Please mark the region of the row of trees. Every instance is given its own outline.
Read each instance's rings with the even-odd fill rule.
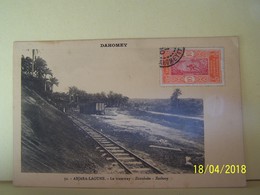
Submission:
[[[108,107],[119,107],[125,105],[128,101],[129,98],[118,93],[111,91],[108,93],[103,92],[97,93],[87,93],[86,91],[78,89],[77,87],[73,86],[74,87],[69,87],[69,89],[68,93],[71,101],[82,103],[97,102],[101,102],[105,103]]]
[[[53,76],[52,70],[48,68],[48,66],[46,62],[43,58],[33,56],[33,58],[27,57],[22,56],[21,59],[22,80],[23,83],[28,86],[41,93],[41,94],[45,93],[45,94],[54,92],[53,91],[53,87],[54,85],[58,86],[59,83],[57,78]]]
[[[78,104],[85,103],[100,102],[105,103],[107,107],[120,107],[126,105],[128,102],[129,98],[118,93],[111,91],[108,93],[103,92],[97,93],[87,93],[86,91],[78,89],[77,87],[74,86],[70,87],[67,93],[62,92],[56,92],[52,94],[52,98],[54,102],[59,103],[63,103],[61,102],[68,104],[72,107],[76,107]]]

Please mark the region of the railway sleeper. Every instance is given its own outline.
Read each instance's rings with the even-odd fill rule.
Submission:
[[[149,172],[153,170],[150,168],[135,168],[130,170],[133,172],[138,172],[136,173],[145,172]]]
[[[149,167],[142,165],[144,164],[130,164],[124,163],[126,166],[132,169],[138,169],[147,168]]]
[[[105,139],[102,137],[92,136],[94,139],[102,141],[107,141],[107,139]]]
[[[108,149],[106,148],[109,152],[114,153],[123,153],[124,151],[125,150],[113,149]]]
[[[97,136],[93,135],[95,136],[91,135],[94,139],[102,139],[104,137],[100,136]]]
[[[116,146],[106,146],[104,147],[108,150],[116,150],[121,148],[117,146]]]
[[[100,141],[101,144],[105,144],[112,143],[110,141]]]
[[[128,161],[130,162],[126,162],[123,164],[132,165],[142,165],[142,162],[138,161]]]
[[[111,143],[107,144],[103,144],[103,145],[105,148],[110,147],[115,147],[115,145]]]
[[[113,155],[117,157],[118,156],[129,156],[129,154],[127,153],[113,153]]]
[[[133,157],[117,157],[118,160],[126,161],[135,160],[135,158]]]

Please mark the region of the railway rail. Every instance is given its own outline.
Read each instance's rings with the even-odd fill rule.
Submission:
[[[163,172],[135,154],[124,147],[120,145],[107,136],[101,132],[89,126],[84,120],[77,118],[73,116],[70,116],[71,119],[76,126],[88,134],[88,136],[92,138],[94,141],[98,143],[99,147],[98,146],[99,151],[103,153],[102,156],[105,156],[107,160],[114,161],[123,169],[126,174],[163,174]]]

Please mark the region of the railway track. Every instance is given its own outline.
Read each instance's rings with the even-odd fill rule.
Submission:
[[[77,117],[71,116],[70,117],[75,125],[82,130],[88,134],[94,141],[98,143],[99,147],[98,146],[99,151],[103,153],[102,156],[106,157],[106,159],[110,161],[114,161],[114,163],[116,163],[123,169],[126,174],[164,174],[160,170],[155,167],[127,149],[117,143],[105,135],[101,132],[96,130],[88,125],[84,120],[76,118]]]

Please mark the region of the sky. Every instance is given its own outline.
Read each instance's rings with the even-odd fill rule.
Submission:
[[[54,91],[67,92],[69,87],[74,86],[89,93],[105,92],[114,91],[130,98],[170,98],[171,94],[177,88],[171,86],[163,87],[160,85],[159,46],[150,45],[144,42],[136,41],[127,41],[128,44],[126,48],[108,48],[100,47],[100,43],[107,43],[101,40],[102,41],[66,41],[38,42],[31,44],[24,45],[24,49],[23,51],[25,56],[31,56],[31,50],[27,48],[37,48],[39,51],[38,55],[45,60],[55,76],[59,81],[59,87],[54,86]],[[116,42],[117,40],[108,40]]]

